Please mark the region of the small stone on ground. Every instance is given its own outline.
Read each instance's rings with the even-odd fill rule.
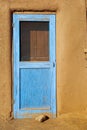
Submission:
[[[46,115],[39,115],[39,116],[34,119],[38,121],[40,122],[43,122],[49,119],[50,118]]]

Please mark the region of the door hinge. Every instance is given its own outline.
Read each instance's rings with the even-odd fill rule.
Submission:
[[[12,23],[12,27],[14,28],[14,23]]]

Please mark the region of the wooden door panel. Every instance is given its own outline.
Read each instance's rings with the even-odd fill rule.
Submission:
[[[21,109],[25,108],[23,109],[34,108],[34,109],[37,108],[35,109],[39,108],[43,108],[50,107],[51,99],[51,91],[50,93],[51,80],[50,69],[21,69],[20,72],[20,94],[19,92],[20,98],[20,109]],[[47,77],[49,78],[46,78]]]
[[[30,55],[29,56],[29,61],[34,61],[36,56],[36,31],[35,30],[31,30],[30,33],[30,42],[27,44],[30,44],[30,50],[28,51]]]
[[[48,31],[37,31],[37,59],[44,61],[48,61],[49,59],[49,38]]]

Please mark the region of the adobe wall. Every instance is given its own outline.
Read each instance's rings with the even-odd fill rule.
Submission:
[[[86,15],[85,4],[85,0],[42,0],[7,0],[0,0],[0,116],[6,118],[10,117],[9,116],[12,111],[12,87],[13,89],[12,82],[12,13],[15,11],[26,11],[30,13],[37,11],[40,13],[43,11],[45,12],[43,13],[55,11],[56,15],[56,46],[57,68],[57,113],[60,114],[72,112],[83,111],[87,109],[87,62],[85,59],[84,48],[86,48],[87,47],[86,42]]]

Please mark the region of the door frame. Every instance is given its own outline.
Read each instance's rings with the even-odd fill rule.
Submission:
[[[17,60],[19,60],[19,37],[20,33],[19,24],[20,21],[49,21],[50,26],[49,31],[49,42],[52,44],[54,44],[53,48],[50,48],[51,52],[52,51],[52,57],[54,60],[54,62],[52,64],[53,70],[52,68],[53,78],[53,86],[51,88],[51,106],[52,110],[51,115],[52,117],[56,117],[56,23],[56,18],[55,14],[22,14],[14,13],[13,16],[13,26],[14,24],[13,29],[13,101],[14,99],[13,110],[14,118],[22,118],[27,117],[23,115],[29,113],[28,109],[26,112],[25,112],[19,109],[19,63],[18,65]],[[28,117],[32,117],[30,114]],[[33,114],[33,111],[30,112]],[[31,65],[32,67],[32,63],[30,63]],[[53,51],[51,50],[55,50],[55,51]],[[46,112],[46,111],[47,110],[43,111]],[[38,111],[39,113],[41,112],[39,111]],[[21,62],[20,65],[21,67]],[[41,63],[40,65],[42,65]]]

